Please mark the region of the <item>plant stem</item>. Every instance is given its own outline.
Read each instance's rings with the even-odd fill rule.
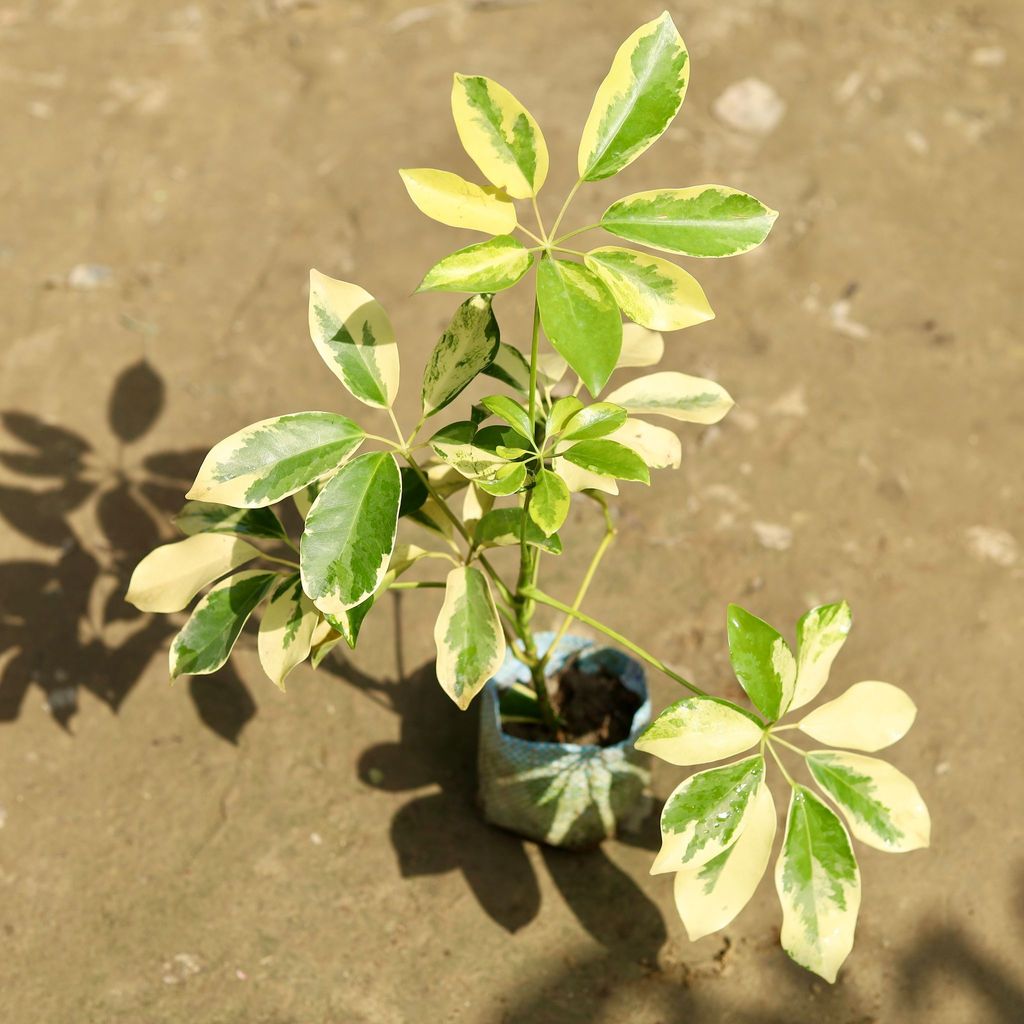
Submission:
[[[793,744],[773,734],[772,737],[773,742],[777,742],[780,744],[797,753],[802,757],[806,757],[807,752]]]
[[[556,218],[551,231],[550,238],[554,238],[563,219],[571,203],[577,192],[583,183],[583,179],[579,178],[576,182],[568,194]]]
[[[552,607],[608,636],[697,696],[706,697],[708,694],[665,665],[663,661],[631,641],[616,631],[581,611],[566,604],[535,588],[530,588],[529,595],[534,601]]]
[[[579,610],[603,557],[615,538],[617,531],[611,517],[607,502],[601,496],[595,497],[601,506],[604,514],[606,530],[589,564],[572,604],[572,614],[566,614],[547,652],[542,658],[542,668],[567,632],[575,615]]]
[[[285,565],[296,570],[300,568],[299,564],[293,560],[282,558],[264,553],[261,552],[261,556],[264,560]]]
[[[554,239],[551,244],[555,246],[573,237],[591,230],[601,227],[600,223],[594,223],[573,230],[561,236]]]
[[[544,240],[539,236],[521,224],[517,224],[517,227],[522,231],[530,238],[538,243],[542,247],[545,245]]]
[[[391,584],[388,589],[393,590],[411,590],[416,589],[439,588],[443,589],[446,585],[445,581],[399,581]]]
[[[531,346],[529,385],[529,417],[536,437],[537,372],[538,368],[540,319],[539,303],[535,297]]]
[[[544,226],[537,201],[536,196],[532,196],[531,199],[532,206],[542,238],[541,237],[542,244],[547,244],[544,240],[548,237],[547,232]]]
[[[792,788],[796,788],[797,783],[795,781],[786,769],[770,741],[767,744],[767,748],[771,753],[785,779]]]

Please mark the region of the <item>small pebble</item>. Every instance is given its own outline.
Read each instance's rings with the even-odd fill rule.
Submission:
[[[732,84],[714,101],[712,109],[716,117],[731,128],[751,134],[767,135],[775,129],[785,114],[786,104],[770,85],[756,78],[748,78]]]
[[[988,46],[980,47],[973,50],[970,56],[970,61],[974,66],[981,67],[995,67],[1000,66],[1005,62],[1006,56],[1006,52],[1004,48],[999,45]]]
[[[87,264],[83,263],[73,267],[68,275],[67,282],[69,287],[79,290],[92,290],[106,285],[112,281],[113,271],[111,267],[100,264]]]
[[[991,562],[1001,567],[1008,568],[1016,563],[1019,553],[1019,547],[1015,538],[1005,530],[976,524],[966,530],[966,539],[969,550],[979,560]]]
[[[760,521],[752,522],[752,528],[760,544],[767,549],[772,550],[785,551],[791,547],[793,540],[793,531],[785,525]]]

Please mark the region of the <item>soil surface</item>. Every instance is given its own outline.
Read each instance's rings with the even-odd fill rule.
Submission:
[[[641,704],[640,698],[625,686],[618,677],[603,670],[592,672],[583,672],[576,659],[566,665],[549,684],[552,708],[562,724],[555,735],[544,725],[521,722],[503,723],[503,730],[511,735],[537,742],[560,742],[587,745],[609,746],[620,742],[629,736],[635,714]]]
[[[309,267],[361,283],[388,306],[401,344],[404,377],[397,413],[410,426],[418,413],[420,369],[455,305],[451,295],[410,296],[428,265],[469,238],[419,216],[407,199],[396,168],[435,165],[476,178],[448,117],[451,71],[489,74],[517,93],[543,125],[553,160],[541,208],[550,219],[574,179],[578,135],[615,47],[660,3],[325,0],[1,0],[0,5],[0,304],[0,914],[2,1018],[11,1024],[611,1024],[954,1024],[1024,1020],[1024,774],[1019,770],[1024,691],[1017,677],[1024,616],[1024,352],[1020,324],[1024,11],[1018,0],[823,3],[818,0],[694,0],[670,5],[692,53],[693,75],[682,114],[663,140],[622,174],[581,191],[566,224],[585,225],[621,194],[713,181],[749,190],[783,213],[767,245],[737,260],[689,261],[717,312],[717,320],[669,338],[663,368],[713,376],[738,402],[719,428],[682,427],[683,468],[622,489],[616,538],[586,607],[711,692],[742,699],[728,667],[724,609],[731,600],[788,629],[810,604],[846,596],[857,619],[828,692],[878,677],[906,687],[920,708],[912,733],[886,756],[916,780],[933,813],[933,848],[897,858],[859,847],[864,886],[856,946],[834,987],[797,969],[778,949],[779,909],[770,876],[725,932],[690,944],[674,911],[671,879],[647,874],[658,838],[654,813],[639,833],[583,855],[546,850],[483,825],[474,809],[475,708],[461,715],[431,677],[436,590],[381,602],[352,657],[294,673],[283,695],[261,676],[251,635],[221,675],[167,685],[166,646],[176,621],[137,616],[120,599],[131,564],[171,531],[168,519],[208,446],[247,423],[288,411],[334,408],[385,431],[335,383],[308,341],[305,303]],[[570,599],[603,527],[579,501],[562,533],[568,552],[544,559],[542,585]],[[531,321],[525,288],[495,300],[505,338],[522,343]],[[657,763],[654,795],[661,801],[688,772]],[[655,709],[680,696],[673,682],[651,678]]]

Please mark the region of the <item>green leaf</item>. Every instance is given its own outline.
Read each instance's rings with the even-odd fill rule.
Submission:
[[[523,520],[523,508],[502,508],[489,510],[479,521],[474,532],[474,544],[481,547],[496,547],[520,545]],[[562,545],[558,535],[547,536],[534,521],[528,519],[526,525],[526,544],[538,547],[552,554],[562,554]]]
[[[839,818],[807,788],[797,784],[793,789],[781,855],[776,863],[775,881],[783,912],[781,944],[795,962],[832,983],[852,947],[861,894],[860,874],[847,832]]]
[[[483,372],[487,376],[497,379],[523,394],[528,394],[529,388],[530,368],[529,363],[518,349],[505,343],[501,343],[494,360]]]
[[[375,602],[377,594],[373,594],[352,608],[344,610],[338,610],[336,614],[325,613],[325,617],[335,631],[343,638],[350,649],[355,649],[362,623]]]
[[[342,639],[341,634],[332,628],[329,622],[323,620],[315,630],[310,656],[310,662],[312,669],[316,670],[324,659]]]
[[[361,428],[347,417],[325,412],[304,412],[272,418],[255,423],[219,442],[205,458],[187,497],[242,508],[262,508],[293,494],[344,462],[358,449],[365,436]]]
[[[514,96],[501,85],[485,77],[455,74],[453,83],[452,110],[459,137],[467,153],[487,179],[495,186],[506,189],[510,196],[521,199],[535,196],[545,181],[549,162],[546,144],[537,122]]]
[[[518,462],[500,466],[489,474],[478,477],[475,481],[476,485],[489,494],[495,496],[507,496],[522,490],[526,482],[527,470],[525,463]]]
[[[444,601],[435,626],[434,635],[437,652],[437,674],[439,683],[461,710],[465,710],[476,694],[503,663],[506,650],[506,641],[487,579],[479,569],[463,566],[452,570],[447,577]]]
[[[852,625],[852,612],[845,600],[832,604],[819,606],[808,611],[797,623],[798,665],[797,680],[790,708],[795,709],[805,705],[815,698],[827,683],[831,666],[844,643]]]
[[[173,639],[169,653],[169,667],[172,680],[182,675],[209,674],[218,670],[226,661],[242,628],[254,609],[267,595],[279,580],[278,574],[262,571],[244,571],[227,578],[209,591],[197,605],[184,627]]]
[[[310,484],[296,492],[292,497],[293,502],[300,516],[304,520],[309,510],[326,480],[321,479]]]
[[[684,868],[698,868],[723,852],[742,835],[764,776],[764,760],[759,754],[722,767],[698,772],[687,779],[676,788],[665,803],[661,817],[662,847],[651,869],[651,874],[679,871]]]
[[[806,762],[814,778],[838,805],[854,835],[868,845],[886,852],[906,852],[928,846],[930,841],[930,817],[926,806],[915,784],[905,775],[883,760],[858,754],[822,750],[807,753]]]
[[[749,819],[741,835],[731,846],[699,868],[679,871],[675,877],[674,894],[676,906],[691,941],[695,941],[728,925],[751,899],[769,862],[776,829],[776,813],[773,799],[767,785],[762,783],[754,800]]]
[[[515,238],[504,235],[459,250],[443,258],[432,267],[417,288],[417,292],[438,291],[493,293],[511,287],[527,273],[535,257]]]
[[[308,514],[300,544],[300,560],[303,589],[321,611],[336,616],[361,603],[377,589],[385,573],[394,546],[401,495],[401,477],[394,456],[389,453],[374,452],[359,457],[348,464],[326,484]]]
[[[761,244],[767,236],[778,214],[747,194],[718,185],[702,185],[680,189],[664,189],[641,192],[624,198],[611,205],[601,218],[601,226],[612,234],[667,252],[698,257],[722,257],[743,253]]]
[[[202,588],[260,554],[257,548],[236,536],[220,534],[202,533],[154,549],[135,567],[124,599],[142,611],[168,613],[184,609]]]
[[[640,457],[630,449],[616,442],[605,439],[579,441],[560,455],[566,460],[589,472],[618,479],[637,481],[646,484],[650,484],[650,476],[648,468]]]
[[[400,371],[398,348],[390,321],[381,304],[360,286],[330,278],[315,270],[310,271],[309,327],[313,343],[326,364],[355,398],[372,407],[390,408],[398,390]]]
[[[495,452],[476,445],[477,427],[472,421],[456,421],[444,427],[432,436],[429,443],[437,456],[466,478],[474,480],[492,475],[500,468],[507,465],[507,461]]]
[[[626,422],[628,412],[623,408],[608,402],[598,402],[582,408],[571,417],[564,427],[563,440],[587,440],[603,437],[615,431]]]
[[[499,395],[484,397],[480,403],[492,414],[500,418],[512,427],[520,437],[528,442],[532,448],[535,444],[533,425],[528,412],[524,407],[510,397]]]
[[[714,314],[700,285],[690,274],[664,259],[628,249],[609,246],[592,250],[585,255],[585,264],[603,280],[626,316],[640,325],[656,330],[677,330],[712,320]]]
[[[547,420],[546,428],[548,437],[552,437],[562,432],[569,420],[573,418],[585,406],[576,396],[567,396],[557,400],[553,405]]]
[[[655,414],[687,422],[710,424],[719,422],[733,406],[733,401],[723,387],[711,381],[672,371],[662,371],[638,378],[616,389],[606,397],[608,401],[622,406],[634,414]]]
[[[427,499],[429,493],[421,476],[411,466],[405,466],[400,469],[402,491],[399,512],[399,518],[411,515],[423,506]]]
[[[545,257],[540,263],[537,282],[537,299],[544,331],[554,347],[578,375],[593,397],[602,389],[614,369],[621,349],[622,325],[617,305],[606,285],[591,271],[577,263]]]
[[[735,604],[731,604],[728,609],[727,623],[730,657],[734,671],[745,692],[768,721],[775,721],[786,708],[791,697],[796,676],[796,662],[785,640],[772,626]]]
[[[320,619],[318,611],[302,590],[299,574],[294,574],[280,583],[274,591],[261,622],[258,635],[258,652],[261,664],[268,677],[283,691],[287,675],[308,657],[312,644],[313,633]]]
[[[485,189],[450,172],[426,168],[400,170],[400,174],[412,201],[428,217],[450,226],[481,231],[491,235],[508,234],[515,229],[517,221],[514,205],[507,195],[495,189]]]
[[[569,513],[571,501],[570,493],[564,481],[555,473],[546,469],[540,469],[537,473],[529,504],[529,515],[546,536],[550,537],[560,529]]]
[[[711,697],[689,697],[671,704],[648,726],[635,743],[637,749],[650,753],[672,764],[686,766],[718,760],[741,753],[760,742],[763,733],[762,726],[754,716],[728,701]]]
[[[433,415],[453,401],[476,376],[490,364],[497,352],[500,339],[498,324],[492,312],[490,295],[476,295],[462,303],[457,310],[448,328],[439,340],[426,365],[422,390],[422,408],[425,416]]]
[[[583,180],[596,181],[616,174],[643,153],[668,127],[682,104],[687,84],[687,53],[683,42],[669,14],[665,12],[658,18],[640,27],[619,47],[608,74],[600,86],[583,132],[578,155],[578,171]]]
[[[276,514],[270,508],[240,509],[225,505],[198,501],[188,501],[174,519],[175,525],[187,536],[203,533],[218,533],[240,535],[275,540],[287,540],[287,534]]]

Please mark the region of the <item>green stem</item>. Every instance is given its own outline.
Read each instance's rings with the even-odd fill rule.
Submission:
[[[797,783],[795,781],[786,769],[774,748],[771,742],[767,742],[767,747],[778,766],[785,779],[792,788],[796,788]]]
[[[529,417],[536,435],[537,372],[538,368],[540,319],[539,304],[535,296],[532,333],[529,384]]]
[[[772,741],[780,744],[797,753],[802,757],[806,757],[807,752],[793,744],[775,735],[773,729]]]
[[[594,223],[573,230],[561,236],[554,239],[551,244],[555,246],[569,239],[578,235],[601,227],[600,223]]]
[[[590,626],[614,640],[652,666],[662,672],[697,696],[707,697],[708,694],[665,665],[663,661],[604,624],[579,610],[573,608],[535,588],[530,588],[528,594],[535,601],[561,611],[572,618]]]
[[[521,224],[517,224],[517,227],[522,231],[530,238],[538,243],[542,247],[545,245],[544,240],[539,236]]]
[[[261,552],[261,556],[264,560],[284,565],[297,570],[300,568],[299,564],[294,561],[267,554]]]
[[[571,203],[577,192],[583,183],[583,179],[579,178],[576,182],[568,194],[556,218],[551,231],[550,238],[555,238],[559,227]]]
[[[442,589],[446,587],[445,581],[401,581],[392,583],[388,589],[395,590],[432,589],[437,588]]]
[[[547,232],[544,226],[537,201],[536,196],[531,196],[531,203],[540,231],[542,244],[546,244],[542,241],[548,237]]]
[[[552,244],[549,248],[553,251],[562,252],[581,257],[584,257],[585,254],[581,251]]]

